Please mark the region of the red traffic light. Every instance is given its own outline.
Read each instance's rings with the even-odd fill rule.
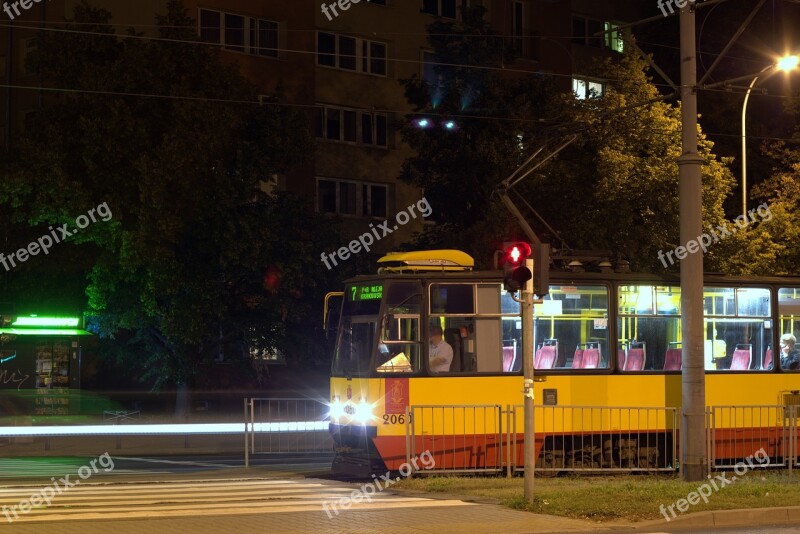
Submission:
[[[531,248],[529,244],[522,242],[507,245],[505,249],[505,262],[516,266],[521,264],[531,255]]]

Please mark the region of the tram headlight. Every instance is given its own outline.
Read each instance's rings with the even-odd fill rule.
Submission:
[[[365,424],[369,422],[374,418],[373,413],[373,405],[363,400],[355,406],[355,412],[352,418],[357,422],[361,424]]]
[[[329,413],[331,420],[335,421],[339,419],[344,416],[344,406],[341,402],[337,400],[329,405]]]

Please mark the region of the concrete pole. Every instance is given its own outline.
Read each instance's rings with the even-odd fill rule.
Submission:
[[[682,358],[683,362],[682,381],[682,411],[680,441],[682,477],[686,481],[696,481],[705,480],[705,394],[704,369],[703,256],[697,252],[689,254],[680,264],[682,323]],[[703,161],[698,152],[697,135],[697,93],[696,40],[694,3],[692,2],[680,12],[681,101],[682,105],[682,154],[678,160],[679,168],[679,202],[680,242],[685,243],[702,234],[702,202],[701,165]]]
[[[524,386],[524,494],[526,503],[533,504],[534,494],[534,472],[536,460],[535,450],[534,383],[534,347],[533,324],[533,280],[529,280],[521,292],[523,360]],[[533,259],[526,259],[526,267],[533,271]]]

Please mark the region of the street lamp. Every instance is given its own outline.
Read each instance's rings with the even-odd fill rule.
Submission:
[[[764,73],[770,70],[774,69],[786,72],[796,69],[800,63],[800,56],[794,55],[781,57],[775,64],[767,66],[756,75],[751,82],[746,93],[742,110],[742,210],[743,216],[747,221],[747,187],[746,189],[747,177],[746,142],[746,111],[749,98],[752,89],[759,78]]]

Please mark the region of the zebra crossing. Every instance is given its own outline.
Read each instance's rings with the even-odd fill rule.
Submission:
[[[322,505],[350,496],[358,486],[337,482],[308,479],[217,479],[191,481],[82,483],[53,497],[49,506],[20,507],[20,503],[30,503],[31,496],[41,492],[42,486],[33,485],[0,488],[0,524],[49,521],[110,520],[265,514],[283,512],[315,512],[326,518]],[[371,502],[353,502],[341,514],[346,514],[350,510],[364,510],[469,506],[474,504],[455,500],[439,500],[398,495],[390,492],[382,492],[371,496]]]

